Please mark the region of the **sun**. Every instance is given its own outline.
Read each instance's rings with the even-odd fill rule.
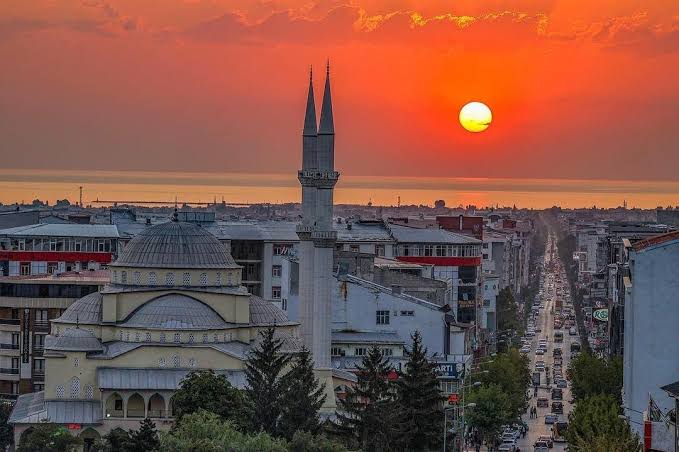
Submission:
[[[489,126],[492,120],[492,114],[490,108],[483,103],[474,101],[463,106],[459,114],[459,120],[462,127],[471,132],[475,133],[485,131]]]

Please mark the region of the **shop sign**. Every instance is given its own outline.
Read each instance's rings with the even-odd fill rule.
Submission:
[[[594,311],[592,315],[593,318],[599,321],[603,322],[607,322],[609,319],[609,314],[608,309],[599,309],[595,311]]]

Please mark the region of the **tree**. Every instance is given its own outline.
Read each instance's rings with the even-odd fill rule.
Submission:
[[[62,426],[55,424],[44,422],[32,427],[23,434],[16,452],[33,452],[37,451],[46,452],[69,452],[73,451],[82,444],[82,440],[70,434],[67,429]]]
[[[180,421],[184,415],[203,410],[215,413],[233,422],[242,429],[248,429],[250,425],[250,411],[249,402],[243,391],[233,387],[228,380],[225,375],[217,375],[213,370],[192,371],[180,381],[180,388],[175,393],[172,399],[174,408],[175,418]]]
[[[129,433],[129,438],[123,445],[122,451],[126,452],[145,452],[158,450],[160,446],[159,438],[155,423],[154,423],[148,418],[146,418],[140,422],[140,428],[137,430],[131,430]]]
[[[485,384],[497,384],[508,397],[510,413],[511,417],[516,419],[527,410],[528,400],[526,389],[530,382],[529,360],[527,356],[521,354],[515,349],[511,349],[507,352],[497,354],[492,361],[482,364],[481,369],[489,372],[478,374],[478,380]]]
[[[319,411],[325,400],[325,384],[321,384],[314,374],[312,357],[309,351],[305,347],[297,355],[293,361],[292,368],[284,377],[285,381],[284,385],[287,389],[283,398],[280,431],[286,439],[292,439],[297,431],[316,433],[319,428]]]
[[[604,394],[613,396],[621,403],[621,396],[623,380],[623,370],[622,361],[619,357],[615,357],[608,359],[598,358],[588,353],[583,353],[571,360],[567,373],[571,380],[571,391],[575,398],[579,401],[597,394]]]
[[[516,331],[522,331],[522,326],[518,312],[518,307],[510,288],[507,287],[499,291],[497,298],[497,314],[498,330],[503,331],[507,331],[511,330]]]
[[[288,447],[289,452],[345,452],[346,448],[340,444],[321,435],[314,435],[306,431],[300,431],[296,431]]]
[[[195,413],[188,414],[181,419],[173,430],[169,432],[161,432],[160,437],[160,449],[164,452],[221,452],[225,451],[242,452],[287,452],[288,448],[285,440],[278,440],[263,432],[253,435],[248,435],[238,431],[233,422],[226,420],[214,413],[201,410]]]
[[[286,380],[282,378],[282,373],[290,361],[290,356],[281,353],[282,342],[275,338],[275,328],[270,328],[261,332],[262,340],[260,345],[251,352],[246,363],[245,372],[248,385],[246,393],[252,404],[253,414],[252,422],[256,430],[264,431],[274,436],[280,435],[279,424],[283,407],[283,401],[286,390]]]
[[[477,431],[480,439],[486,442],[486,444],[494,444],[502,426],[510,421],[513,416],[510,399],[501,386],[497,384],[489,384],[474,389],[467,397],[465,403],[474,403],[476,406],[465,409],[465,420],[466,424]]]
[[[443,398],[440,393],[439,384],[434,364],[427,359],[427,349],[422,344],[420,332],[416,331],[412,336],[412,348],[404,350],[408,359],[405,367],[405,371],[396,382],[396,444],[398,449],[410,451],[428,450],[435,447],[440,443],[441,437],[440,427],[443,420],[442,402]]]
[[[12,426],[8,424],[9,417],[12,411],[12,403],[0,402],[0,450],[5,450],[8,445],[12,444],[13,440],[13,430]]]
[[[641,446],[638,436],[634,435],[626,422],[618,417],[620,413],[620,405],[614,396],[606,394],[597,394],[579,401],[569,416],[569,425],[565,435],[569,445],[569,449],[573,452],[616,452],[620,451],[631,452],[640,452]]]
[[[337,413],[340,431],[357,442],[361,450],[368,452],[385,451],[390,450],[391,438],[390,433],[391,427],[390,418],[394,410],[393,396],[390,386],[389,375],[393,371],[388,361],[377,346],[373,345],[369,349],[356,371],[358,381],[355,386],[347,389],[346,397],[340,400],[340,409]]]
[[[107,452],[113,452],[122,451],[126,443],[129,441],[130,437],[129,432],[119,427],[113,429],[107,434],[102,437],[103,446],[103,450]]]

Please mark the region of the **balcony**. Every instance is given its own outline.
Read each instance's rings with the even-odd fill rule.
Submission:
[[[17,350],[19,349],[19,345],[18,344],[4,343],[0,343],[0,349],[5,350]]]
[[[0,325],[20,325],[20,319],[1,319],[0,317]]]
[[[168,413],[164,410],[148,410],[147,417],[152,418],[166,418]]]
[[[33,327],[35,331],[42,331],[49,332],[49,321],[47,320],[35,320],[33,324]]]
[[[17,368],[0,368],[0,374],[11,375],[18,375],[19,373],[19,369]]]

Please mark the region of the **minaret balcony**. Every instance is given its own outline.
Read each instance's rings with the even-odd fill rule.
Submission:
[[[302,186],[311,186],[319,188],[333,188],[339,178],[340,173],[336,171],[316,170],[300,170],[298,173],[298,178]]]
[[[319,231],[317,230],[312,232],[311,237],[314,243],[314,247],[330,248],[334,247],[334,245],[337,239],[337,232],[333,230],[327,231]]]

